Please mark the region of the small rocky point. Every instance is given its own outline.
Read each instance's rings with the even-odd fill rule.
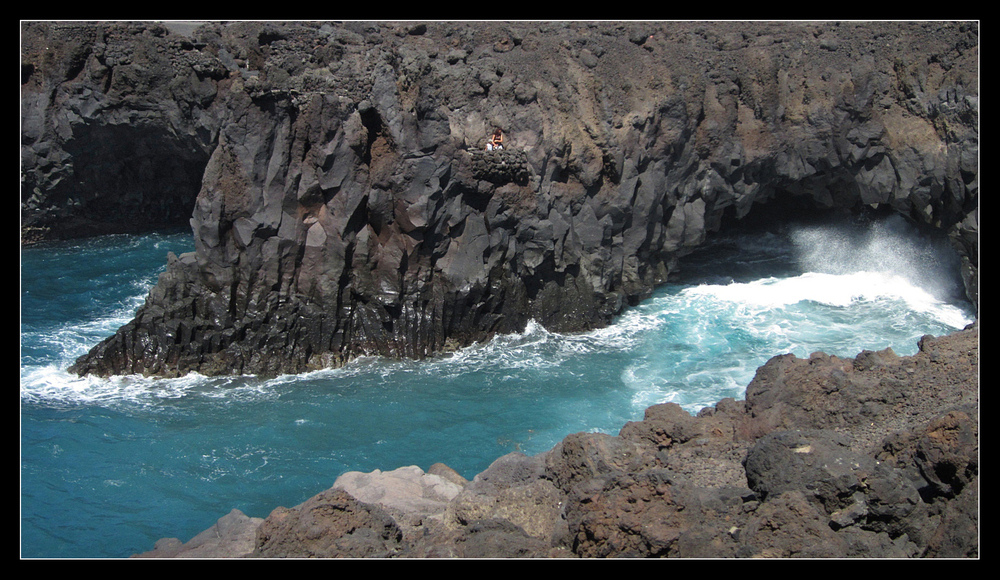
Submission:
[[[915,356],[897,356],[891,349],[863,352],[852,359],[816,353],[804,360],[793,355],[776,356],[759,368],[743,400],[725,399],[693,416],[671,403],[651,406],[641,421],[627,423],[616,436],[598,433],[574,433],[548,451],[534,456],[508,453],[469,481],[443,464],[341,475],[331,487],[296,507],[278,507],[262,520],[234,510],[186,544],[175,538],[161,540],[140,558],[881,558],[977,558],[979,554],[978,406],[979,328],[977,322],[952,335],[922,338]]]

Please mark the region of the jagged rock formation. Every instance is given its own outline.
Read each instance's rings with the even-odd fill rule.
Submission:
[[[255,23],[212,23],[181,37],[158,25],[25,24],[22,61],[23,141],[22,222],[31,233],[56,232],[72,220],[105,221],[114,206],[122,216],[153,215],[146,202],[178,208],[193,196],[193,166],[205,163],[191,218],[197,251],[169,260],[168,268],[134,320],[77,362],[75,372],[100,374],[283,373],[336,365],[358,354],[421,357],[524,327],[532,317],[551,330],[574,331],[600,326],[665,280],[680,256],[732,221],[765,211],[772,220],[811,209],[853,211],[868,208],[897,212],[918,223],[950,231],[964,256],[970,296],[978,289],[978,24],[953,22],[801,23]],[[514,172],[482,167],[482,142],[494,126],[504,128],[509,152],[523,157]]]
[[[21,242],[137,231],[187,225],[208,160],[217,142],[221,111],[216,97],[224,88],[229,73],[217,59],[200,50],[205,46],[169,33],[164,27],[144,24],[26,23],[22,25],[21,112],[22,151]]]
[[[358,354],[421,357],[524,327],[531,318],[558,332],[593,328],[649,294],[706,235],[744,217],[782,219],[809,211],[888,211],[950,233],[961,255],[968,297],[978,304],[978,24],[961,22],[631,23],[212,23],[193,29],[150,23],[29,23],[22,24],[22,242],[191,223],[197,251],[174,257],[135,319],[78,361],[73,371],[98,374],[283,373],[336,365]],[[544,455],[505,455],[469,483],[443,466],[344,476],[333,489],[261,519],[233,512],[190,542],[163,540],[146,556],[217,557],[389,556],[978,557],[978,325],[954,336],[924,340],[916,357],[867,352],[853,359],[776,357],[760,369],[744,401],[724,400],[693,418],[674,405],[657,405],[617,435],[573,434]],[[498,156],[481,151],[493,127],[503,127],[509,148]]]
[[[165,538],[140,557],[562,557],[637,557],[974,558],[979,556],[979,436],[979,324],[945,337],[924,336],[915,356],[899,357],[890,350],[866,351],[851,359],[817,353],[804,360],[790,355],[774,357],[758,370],[743,402],[728,398],[692,417],[674,403],[649,407],[643,420],[626,424],[617,435],[574,433],[547,452],[530,457],[515,453],[503,456],[469,482],[440,463],[423,472],[416,465],[387,472],[345,473],[326,491],[293,508],[277,507],[265,520],[233,512],[187,543]]]

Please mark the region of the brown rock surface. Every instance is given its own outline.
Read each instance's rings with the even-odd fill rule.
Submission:
[[[356,495],[370,498],[374,504],[362,504],[341,490],[327,490],[294,510],[278,508],[260,525],[254,556],[525,557],[840,558],[979,557],[978,462],[979,327],[977,322],[966,329],[943,337],[924,337],[915,356],[865,352],[852,359],[816,354],[804,360],[788,355],[773,358],[759,370],[744,401],[724,400],[692,417],[673,404],[652,406],[642,421],[626,424],[618,436],[592,433],[572,434],[547,452],[531,457],[515,453],[504,456],[471,481],[433,476],[432,488],[447,480],[450,498],[428,512],[428,475],[416,467],[347,477]],[[183,546],[166,540],[145,556],[181,557],[210,552],[196,541]],[[410,493],[386,493],[388,481],[403,481],[393,489]],[[433,470],[445,476],[450,470],[438,464]],[[233,556],[219,549],[217,557]]]

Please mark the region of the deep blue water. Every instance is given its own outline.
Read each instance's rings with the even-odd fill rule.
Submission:
[[[424,362],[361,359],[341,369],[263,380],[251,377],[156,379],[129,377],[111,379],[77,378],[64,372],[70,363],[131,318],[164,267],[168,250],[179,254],[194,248],[189,233],[120,236],[22,249],[21,272],[21,556],[27,558],[119,558],[151,549],[159,537],[192,538],[234,508],[262,518],[278,505],[290,507],[331,486],[341,473],[444,462],[470,479],[506,452],[544,452],[568,434],[586,430],[616,434],[626,421],[638,420],[650,404],[674,400],[692,413],[725,397],[741,398],[757,367],[773,355],[789,352],[804,357],[817,350],[845,356],[890,346],[900,354],[913,354],[920,335],[948,333],[972,321],[972,309],[959,294],[954,257],[945,244],[924,239],[898,219],[857,227],[842,224],[790,226],[779,231],[735,234],[715,240],[683,262],[682,274],[607,328],[579,335],[556,335],[532,323],[522,334],[505,336]]]

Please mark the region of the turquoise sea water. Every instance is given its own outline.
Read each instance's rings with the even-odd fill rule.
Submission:
[[[803,357],[817,350],[845,356],[890,346],[901,354],[913,354],[920,335],[948,333],[972,321],[974,313],[959,291],[954,258],[945,244],[924,239],[898,219],[863,224],[831,223],[783,227],[772,232],[738,233],[716,239],[682,263],[680,276],[606,328],[578,335],[560,335],[530,323],[527,330],[424,362],[360,359],[344,368],[267,380],[248,377],[158,379],[123,377],[111,379],[77,378],[64,371],[73,360],[131,319],[165,265],[168,250],[179,254],[194,248],[188,232],[105,238],[22,249],[21,271],[20,447],[21,463],[21,556],[28,558],[117,558],[148,550],[162,536],[188,540],[234,508],[262,518],[278,505],[290,507],[331,486],[340,473],[444,462],[470,479],[501,455],[517,450],[532,455],[546,450],[568,434],[581,431],[616,433],[628,421],[640,419],[648,405],[674,400],[692,413],[725,397],[741,398],[757,367],[773,355],[790,352]]]

